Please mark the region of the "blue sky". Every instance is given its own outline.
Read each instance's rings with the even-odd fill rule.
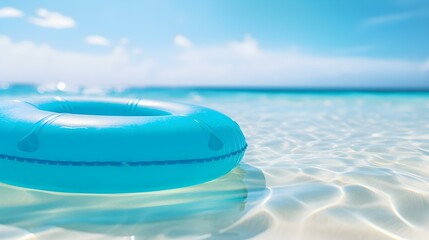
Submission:
[[[224,0],[208,1],[113,1],[47,1],[3,0],[0,4],[0,50],[4,49],[0,55],[0,82],[27,82],[45,84],[64,82],[69,84],[146,85],[283,86],[370,87],[429,87],[429,0],[385,0],[265,1]]]

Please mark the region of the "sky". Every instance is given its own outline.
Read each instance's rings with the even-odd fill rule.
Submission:
[[[55,84],[59,85],[156,86],[313,87],[410,88],[429,88],[429,0],[323,0],[275,0],[271,1],[253,0],[192,0],[124,1],[108,0],[102,1],[0,0],[0,82],[9,83]]]

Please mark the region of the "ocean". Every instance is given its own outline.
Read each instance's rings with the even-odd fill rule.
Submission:
[[[204,184],[178,189],[154,192],[111,195],[71,194],[40,191],[0,184],[0,239],[131,239],[377,239],[427,239],[429,235],[429,94],[425,92],[312,90],[227,89],[97,88],[73,88],[69,92],[29,85],[6,85],[0,88],[0,99],[11,98],[21,98],[40,95],[82,95],[138,98],[189,103],[209,107],[224,113],[236,121],[241,127],[247,139],[248,149],[239,166],[223,177]]]

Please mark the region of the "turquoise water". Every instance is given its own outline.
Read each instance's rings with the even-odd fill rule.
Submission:
[[[86,195],[53,193],[26,189],[0,184],[0,239],[249,239],[427,239],[429,231],[429,95],[425,93],[303,92],[176,90],[167,90],[76,88],[69,92],[63,92],[29,86],[4,86],[0,93],[0,98],[46,94],[67,95],[104,95],[185,102],[211,107],[228,115],[239,123],[246,137],[249,146],[241,164],[227,175],[211,182],[196,186],[173,190],[136,194],[106,195]]]

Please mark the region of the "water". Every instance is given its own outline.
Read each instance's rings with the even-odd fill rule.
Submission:
[[[427,239],[429,232],[429,93],[354,93],[316,92],[296,93],[292,92],[200,91],[195,90],[87,89],[76,88],[71,92],[61,92],[26,86],[10,86],[0,91],[0,98],[45,94],[67,95],[72,94],[106,95],[180,101],[211,107],[227,114],[239,123],[247,138],[249,146],[240,166],[224,177],[202,185],[173,190],[148,193],[115,195],[87,195],[54,193],[24,189],[0,184],[0,239],[226,239]]]

